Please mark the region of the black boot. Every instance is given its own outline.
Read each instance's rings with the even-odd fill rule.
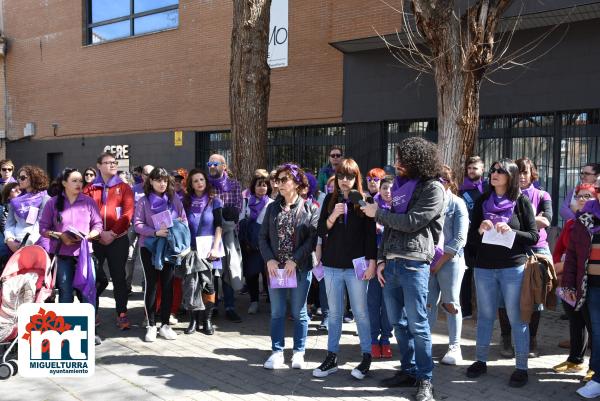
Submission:
[[[214,328],[211,321],[214,307],[214,304],[210,303],[206,303],[206,309],[204,312],[203,328],[202,328],[201,332],[207,335],[213,335],[214,333]]]
[[[194,333],[196,329],[197,319],[196,320],[197,313],[198,311],[189,310],[188,313],[189,323],[188,327],[184,330],[184,333],[189,335]]]

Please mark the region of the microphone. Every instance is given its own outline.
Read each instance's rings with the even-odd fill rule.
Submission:
[[[362,207],[366,206],[367,202],[364,201],[363,196],[358,190],[352,189],[349,193],[348,198],[352,204],[361,206]],[[369,203],[373,202],[372,197],[367,199],[371,201]]]

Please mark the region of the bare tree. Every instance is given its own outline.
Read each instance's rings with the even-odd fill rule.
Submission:
[[[244,185],[249,185],[255,168],[266,165],[266,152],[268,113],[270,86],[270,69],[267,63],[270,14],[271,0],[233,0],[233,22],[231,46],[230,79],[230,93],[229,97],[232,141],[233,170]]]

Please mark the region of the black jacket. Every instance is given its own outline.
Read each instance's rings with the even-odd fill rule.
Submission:
[[[301,207],[297,212],[295,235],[295,241],[294,252],[292,258],[296,262],[298,270],[307,271],[313,268],[311,255],[316,246],[318,214],[318,208],[311,202],[307,202],[299,197],[295,205],[291,207],[295,209]],[[259,236],[259,246],[262,257],[267,262],[273,259],[278,260],[277,254],[279,246],[279,241],[277,231],[277,217],[281,210],[282,201],[284,202],[283,197],[278,196],[275,201],[268,205],[261,228]]]

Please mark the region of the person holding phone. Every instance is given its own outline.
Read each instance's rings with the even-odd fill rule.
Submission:
[[[301,369],[305,366],[304,357],[308,326],[307,298],[312,277],[312,253],[315,248],[318,216],[318,208],[311,202],[304,201],[300,195],[309,185],[304,171],[294,163],[287,163],[278,167],[274,180],[279,188],[279,196],[267,207],[259,235],[259,246],[261,254],[267,265],[267,269],[270,279],[276,279],[280,273],[288,277],[295,276],[297,284],[295,288],[274,288],[269,285],[269,293],[271,304],[271,330],[272,354],[262,366],[266,369],[280,369],[284,367],[285,328],[287,300],[289,294],[291,314],[294,324],[292,368]],[[285,271],[279,273],[280,268]]]

